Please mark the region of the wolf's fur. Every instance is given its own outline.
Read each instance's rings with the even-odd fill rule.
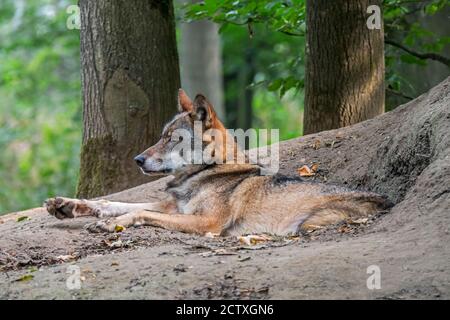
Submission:
[[[89,215],[108,218],[86,226],[90,231],[106,231],[113,232],[119,226],[150,225],[185,232],[202,234],[211,233],[223,235],[236,235],[265,232],[281,235],[294,234],[306,229],[333,224],[350,219],[357,219],[387,209],[391,203],[383,197],[374,193],[354,191],[342,187],[304,181],[299,178],[290,178],[279,175],[269,176],[261,175],[260,166],[252,164],[190,164],[174,163],[169,156],[174,145],[169,137],[175,129],[182,128],[192,131],[192,124],[194,120],[202,121],[204,129],[214,128],[222,132],[226,138],[227,133],[223,125],[217,118],[213,108],[202,95],[198,95],[193,103],[181,89],[179,95],[180,112],[164,129],[160,141],[140,155],[144,161],[140,165],[144,173],[172,170],[175,178],[168,183],[166,190],[170,196],[169,200],[153,203],[132,204],[113,202],[103,200],[97,201],[70,199],[60,197],[47,200],[45,204],[49,213],[60,219]],[[237,146],[233,145],[231,152],[234,156],[239,151]],[[223,158],[231,151],[222,150]]]

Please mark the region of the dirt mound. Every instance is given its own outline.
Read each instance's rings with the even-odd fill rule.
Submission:
[[[233,298],[277,298],[450,298],[450,250],[447,244],[450,240],[450,77],[431,91],[389,113],[353,126],[302,137],[284,142],[280,144],[281,173],[294,176],[302,165],[318,164],[318,172],[310,179],[378,192],[388,196],[395,204],[390,213],[376,219],[362,222],[357,225],[341,225],[329,230],[321,230],[296,238],[281,238],[254,246],[243,245],[234,238],[209,239],[149,227],[130,229],[120,234],[89,234],[81,228],[90,218],[68,221],[57,221],[39,208],[2,217],[0,223],[1,242],[0,247],[0,298]],[[110,199],[135,202],[163,198],[162,190],[169,177],[106,197]],[[80,290],[67,290],[66,281],[70,275],[66,273],[72,264],[80,269],[82,282]],[[380,267],[382,288],[372,290],[367,288],[368,266]]]

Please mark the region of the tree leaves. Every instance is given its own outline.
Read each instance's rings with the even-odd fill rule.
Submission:
[[[439,36],[427,29],[420,23],[425,15],[434,15],[441,11],[449,4],[448,0],[411,1],[397,0],[383,0],[383,10],[386,39],[393,40],[412,49],[417,52],[428,52],[441,53],[444,47],[448,43],[444,37],[439,38]],[[400,49],[388,45],[386,48],[386,80],[388,88],[394,88],[400,93],[411,92],[408,94],[414,96],[418,93],[407,80],[399,76],[403,63],[427,66],[427,60],[419,59],[408,53],[406,53]],[[420,20],[414,17],[423,16]]]
[[[185,6],[186,11],[184,19],[188,21],[203,19],[209,19],[220,24],[234,24],[241,25],[253,23],[262,23],[273,30],[292,35],[304,36],[305,8],[305,0],[272,1],[250,0],[226,0],[220,1],[206,0],[199,3],[196,3]]]
[[[279,91],[279,95],[281,99],[285,94],[285,93],[291,89],[297,89],[303,88],[304,84],[304,80],[302,79],[297,79],[293,76],[289,76],[285,78],[278,78],[268,84],[267,89],[274,92]]]
[[[44,199],[56,193],[67,194],[74,194],[78,172],[79,152],[81,137],[81,102],[79,54],[79,31],[67,30],[66,23],[67,15],[60,1],[46,2],[50,9],[55,9],[55,16],[47,16],[43,14],[43,3],[38,1],[25,1],[25,10],[15,30],[8,27],[12,24],[15,8],[13,0],[2,0],[0,14],[0,40],[2,44],[0,51],[0,148],[2,152],[0,159],[0,213],[15,211],[40,205]]]

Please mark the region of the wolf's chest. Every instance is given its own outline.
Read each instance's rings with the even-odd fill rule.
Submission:
[[[188,214],[202,214],[205,210],[209,211],[208,208],[215,202],[212,193],[215,193],[209,188],[188,188],[183,186],[179,186],[174,188],[170,188],[168,191],[176,201],[177,206],[179,213]]]
[[[197,210],[195,209],[197,209],[194,205],[190,204],[193,197],[195,197],[196,193],[192,188],[189,188],[183,185],[180,186],[171,188],[167,190],[172,196],[176,201],[177,206],[178,210],[179,213],[188,214],[194,214]]]

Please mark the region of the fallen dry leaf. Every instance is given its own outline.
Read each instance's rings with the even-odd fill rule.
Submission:
[[[297,169],[298,174],[301,176],[305,177],[314,176],[316,173],[318,169],[318,164],[313,164],[311,167],[304,165],[301,167]]]
[[[272,239],[272,238],[266,235],[249,235],[245,236],[242,236],[238,237],[238,240],[242,243],[248,245],[255,245],[262,242],[271,241]]]
[[[323,229],[326,227],[322,226],[309,224],[307,225],[302,226],[302,228],[306,229],[306,230],[308,233],[313,232],[317,230]]]
[[[13,281],[19,282],[23,282],[31,280],[35,277],[34,276],[30,274],[25,274],[27,275],[24,275]]]
[[[89,276],[90,279],[96,279],[96,275],[95,272],[90,269],[86,268],[81,270],[80,280],[82,281],[86,281],[87,277]]]
[[[321,146],[321,141],[319,140],[315,140],[312,146],[314,150],[316,150],[320,148]]]
[[[114,230],[116,231],[114,232],[121,232],[127,229],[125,227],[120,225],[116,225]]]
[[[254,292],[259,293],[267,293],[269,291],[269,287],[262,287],[254,290],[256,291]]]
[[[310,168],[306,165],[301,166],[303,167],[297,169],[299,175],[302,176],[313,176],[314,174]]]
[[[75,259],[76,257],[72,255],[59,255],[61,256],[57,256],[56,259],[61,261],[65,261],[63,262]]]
[[[218,233],[207,232],[204,236],[208,238],[216,238],[220,236],[220,234]]]
[[[289,235],[291,236],[287,236],[286,239],[288,241],[296,241],[300,240],[300,236],[296,235]]]
[[[368,219],[369,218],[359,218],[361,219],[351,220],[350,223],[353,224],[363,224],[367,223]]]
[[[109,247],[114,248],[119,248],[123,246],[123,241],[122,243],[121,239],[117,239],[119,240],[112,242],[109,246]]]
[[[351,230],[352,229],[346,226],[343,226],[341,227],[337,230],[341,233],[349,233]]]

